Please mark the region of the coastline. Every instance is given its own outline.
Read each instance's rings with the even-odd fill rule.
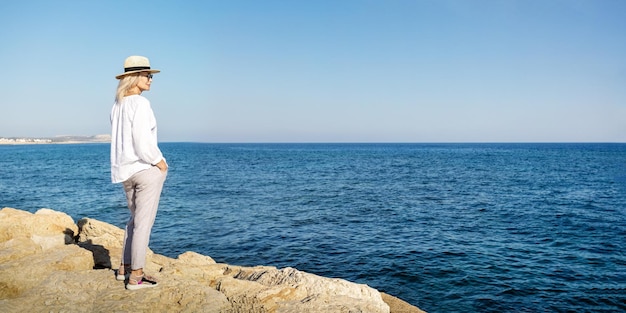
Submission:
[[[100,134],[102,135],[84,136],[73,136],[67,135],[51,137],[0,137],[0,145],[27,145],[50,144],[73,144],[96,143],[107,143],[111,141],[110,135],[106,134]]]

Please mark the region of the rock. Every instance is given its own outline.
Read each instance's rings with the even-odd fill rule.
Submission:
[[[396,297],[389,295],[385,293],[381,293],[382,298],[389,306],[391,312],[396,313],[426,313],[426,312],[400,299]]]
[[[80,231],[78,235],[78,242],[89,242],[90,244],[106,246],[106,247],[120,249],[122,248],[122,241],[124,233],[124,230],[109,224],[97,220],[86,218],[79,220],[77,224]]]
[[[159,287],[130,292],[124,288],[124,283],[115,280],[113,269],[117,268],[122,245],[123,230],[106,223],[87,218],[79,220],[76,226],[70,217],[64,213],[43,209],[34,214],[5,207],[0,213],[0,312],[62,312],[116,312],[139,311],[178,312],[362,312],[384,313],[391,311],[388,303],[393,303],[391,312],[424,312],[398,299],[380,292],[366,285],[353,283],[341,279],[327,278],[289,268],[279,269],[267,266],[243,267],[217,263],[210,257],[191,252],[185,252],[174,259],[148,252],[146,271],[160,279]]]
[[[47,209],[40,209],[34,214],[24,211],[9,208],[0,209],[0,243],[13,238],[23,237],[30,238],[34,236],[39,243],[43,244],[42,248],[50,248],[67,243],[73,242],[74,238],[78,231],[78,227],[74,223],[73,219],[68,214]]]
[[[232,297],[240,297],[250,303],[264,307],[271,311],[284,312],[389,312],[389,306],[383,302],[379,292],[365,285],[356,284],[340,279],[331,279],[299,271],[292,268],[277,269],[272,267],[256,267],[254,268],[239,268],[231,272],[232,279],[223,279],[218,284],[217,289]],[[259,283],[252,285],[259,291],[253,294],[248,291],[249,282]]]
[[[177,259],[182,262],[190,265],[199,266],[216,264],[216,263],[211,257],[202,255],[191,251],[189,251],[179,255]]]

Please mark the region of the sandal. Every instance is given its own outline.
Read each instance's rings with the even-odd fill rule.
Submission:
[[[131,269],[130,265],[127,265],[121,264],[119,269],[117,270],[116,275],[116,280],[120,281],[124,281],[129,275],[131,271]]]
[[[131,290],[136,290],[144,288],[149,288],[158,286],[158,282],[152,277],[147,275],[146,276],[145,273],[140,276],[130,275],[128,284],[126,284],[126,289]]]

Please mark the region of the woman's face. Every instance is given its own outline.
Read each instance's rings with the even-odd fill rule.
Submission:
[[[152,79],[152,74],[146,72],[144,73],[140,73],[139,76],[140,76],[137,82],[137,86],[140,90],[141,92],[150,90],[150,87]]]

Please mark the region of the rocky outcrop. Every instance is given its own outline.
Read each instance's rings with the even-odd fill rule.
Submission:
[[[171,312],[423,312],[409,304],[365,285],[332,278],[323,277],[289,268],[280,269],[268,266],[244,267],[217,263],[210,257],[187,251],[174,259],[149,252],[145,271],[161,279],[159,287],[133,291],[125,290],[123,282],[115,281],[113,269],[119,264],[123,230],[106,223],[86,218],[75,223],[67,214],[43,208],[34,214],[5,207],[0,212],[0,312],[125,312],[132,311]]]

